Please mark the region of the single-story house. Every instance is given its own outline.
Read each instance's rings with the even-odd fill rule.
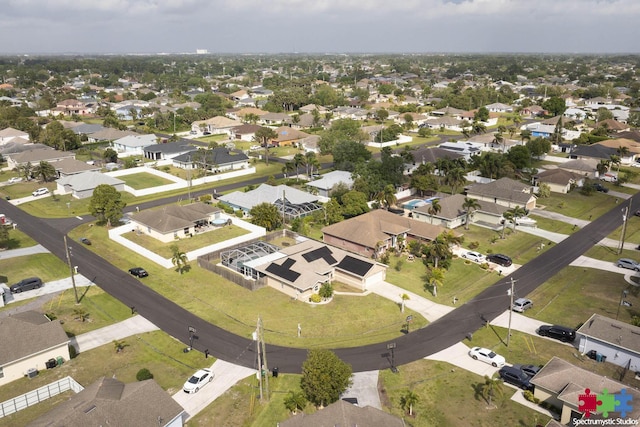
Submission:
[[[121,130],[113,128],[104,128],[104,129],[91,133],[87,135],[89,143],[102,142],[113,141],[129,136],[135,136],[140,134],[133,131],[127,130]]]
[[[0,374],[0,386],[25,376],[31,368],[37,370],[46,369],[46,361],[60,357],[66,361],[70,360],[68,347],[69,339],[59,321],[52,321],[43,314],[35,311],[25,311],[0,318]]]
[[[316,189],[319,196],[326,197],[330,197],[332,191],[338,184],[344,184],[349,189],[351,189],[353,185],[352,173],[345,171],[333,171],[322,175],[321,178],[307,183],[307,187],[312,187]]]
[[[200,232],[206,231],[212,221],[218,218],[221,211],[218,207],[199,202],[186,205],[170,205],[155,209],[148,209],[131,215],[131,225],[137,232],[147,234],[152,237],[163,242],[170,242],[182,238],[189,237]]]
[[[305,300],[313,294],[318,292],[322,284],[337,281],[351,286],[360,290],[366,290],[369,285],[386,280],[386,266],[357,255],[325,244],[314,240],[306,240],[298,244],[281,249],[277,252],[255,260],[251,262],[252,267],[266,278],[266,284],[292,297]]]
[[[586,178],[596,178],[597,174],[597,164],[600,162],[596,159],[586,158],[576,159],[563,163],[558,163],[557,168],[572,172],[582,176]]]
[[[479,144],[467,141],[454,141],[450,142],[445,142],[439,145],[438,148],[460,155],[466,159],[464,160],[470,160],[474,156],[480,154],[482,150],[482,146]]]
[[[114,378],[103,377],[65,401],[58,404],[51,410],[28,424],[28,427],[75,427],[98,426],[181,427],[186,414],[183,408],[165,391],[152,379],[126,384]]]
[[[430,115],[439,117],[448,116],[458,119],[462,120],[462,114],[466,112],[463,110],[451,107],[446,107],[444,108],[438,109],[430,112]]]
[[[432,216],[429,212],[431,204],[426,204],[412,210],[412,217],[416,220],[425,222],[450,229],[453,229],[465,224],[467,219],[466,210],[463,206],[466,196],[460,194],[456,194],[451,196],[438,199],[438,203],[440,207],[440,211]],[[494,227],[500,225],[503,219],[503,215],[508,209],[507,207],[487,201],[476,200],[480,207],[472,212],[469,218],[470,223],[482,223]]]
[[[293,120],[291,116],[285,113],[267,113],[259,116],[259,123],[265,125],[276,125],[280,124],[285,125],[292,124]]]
[[[509,105],[501,103],[494,103],[486,105],[485,104],[485,108],[490,112],[500,113],[504,113],[513,112],[513,107]]]
[[[184,169],[205,169],[215,173],[222,171],[244,169],[249,167],[249,157],[243,152],[239,150],[230,150],[225,147],[217,147],[212,149],[202,149],[192,150],[182,154],[173,157],[173,166]]]
[[[277,138],[270,140],[269,143],[274,146],[286,146],[293,145],[297,143],[310,135],[306,133],[297,129],[292,128],[288,126],[282,126],[274,130],[276,131]]]
[[[501,178],[489,183],[478,183],[468,186],[466,192],[467,196],[478,200],[492,202],[506,207],[510,209],[518,206],[530,211],[536,207],[536,197],[532,192],[531,186],[519,182],[509,178]]]
[[[232,128],[231,138],[244,141],[253,141],[255,134],[258,130],[262,128],[261,126],[253,124],[243,124]]]
[[[87,171],[83,172],[64,176],[56,180],[58,194],[67,194],[71,193],[73,197],[80,199],[91,197],[96,187],[103,184],[109,185],[113,187],[118,191],[124,191],[125,182],[119,179],[101,173],[97,171]]]
[[[178,141],[174,142],[170,142],[150,145],[143,149],[144,156],[146,159],[157,160],[168,160],[189,152],[194,150],[194,147],[186,141]]]
[[[445,129],[455,131],[462,131],[462,120],[454,117],[444,116],[426,120],[421,126],[425,126],[431,129]]]
[[[100,167],[95,165],[91,165],[86,162],[81,161],[76,159],[66,158],[52,163],[52,165],[55,169],[59,177],[62,177],[91,171],[100,172]]]
[[[378,427],[404,427],[407,425],[402,419],[378,409],[370,406],[360,407],[343,400],[339,400],[312,414],[300,413],[286,420],[279,423],[279,427],[310,427],[333,426],[355,426]]]
[[[75,159],[75,153],[56,150],[50,147],[44,148],[36,148],[30,149],[16,153],[8,154],[5,156],[8,168],[13,169],[26,164],[30,163],[34,167],[42,161],[45,161],[51,164],[64,159]]]
[[[154,134],[147,134],[145,135],[131,135],[120,138],[112,142],[113,149],[119,153],[137,155],[143,155],[144,148],[158,143],[158,137]]]
[[[614,119],[607,119],[602,121],[598,122],[598,127],[605,127],[609,133],[618,134],[616,133],[622,132],[631,131],[630,125],[626,124]]]
[[[263,203],[267,203],[275,205],[281,212],[284,210],[285,218],[290,219],[307,216],[316,211],[323,208],[317,204],[318,196],[285,185],[273,186],[266,184],[262,184],[257,188],[247,192],[237,191],[224,195],[220,196],[218,200],[229,205],[235,209],[241,210],[247,215],[253,207]]]
[[[583,187],[585,177],[582,175],[562,169],[557,168],[543,171],[532,177],[533,185],[538,186],[542,183],[549,185],[550,191],[565,194],[575,187]]]
[[[223,134],[232,135],[232,129],[242,124],[242,122],[238,120],[234,120],[223,116],[217,116],[206,120],[196,121],[192,122],[192,131],[200,132],[209,132],[212,134]]]
[[[622,164],[629,164],[634,163],[636,159],[640,158],[640,143],[634,140],[621,138],[617,138],[597,142],[596,144],[602,146],[610,148],[615,149],[618,157],[619,157]],[[628,149],[628,154],[623,156],[618,150],[622,147]]]
[[[303,149],[305,153],[312,152],[318,154],[320,153],[320,148],[319,143],[322,138],[318,135],[310,135],[298,141],[299,147]]]
[[[394,249],[400,247],[400,241],[404,241],[404,245],[410,240],[431,241],[447,229],[442,227],[395,214],[383,209],[378,209],[322,228],[323,242],[370,258],[376,258],[382,254],[388,249]]]
[[[22,138],[28,141],[30,138],[28,133],[9,127],[4,129],[0,130],[0,145],[3,145],[9,142],[15,138]]]
[[[611,379],[599,375],[589,370],[578,367],[555,356],[529,381],[535,386],[534,397],[561,410],[560,424],[565,425],[578,425],[572,421],[583,418],[584,414],[579,408],[580,404],[580,395],[584,395],[587,389],[595,395],[604,393],[619,394],[623,389],[632,396],[633,401],[640,401],[640,392],[632,387],[627,386]],[[640,419],[640,406],[633,404],[633,409],[625,414],[625,418]],[[602,418],[603,414],[594,413],[590,414],[590,419]],[[619,414],[608,414],[609,417],[614,418]]]
[[[237,121],[235,126],[239,126],[244,118],[247,114],[252,114],[259,117],[268,113],[268,112],[259,108],[251,107],[245,107],[235,110],[227,111],[227,115],[231,118]]]
[[[587,353],[592,350],[596,351],[606,357],[606,361],[626,368],[634,372],[640,372],[640,327],[633,325],[597,314],[593,314],[575,333],[579,339],[579,351],[583,354]]]
[[[618,155],[617,148],[613,148],[604,146],[596,143],[597,144],[585,145],[579,144],[570,154],[569,157],[572,159],[588,159],[605,160],[609,161],[612,155]]]

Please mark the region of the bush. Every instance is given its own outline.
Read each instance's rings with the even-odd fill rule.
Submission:
[[[136,379],[139,381],[143,381],[154,378],[153,374],[146,368],[143,368],[138,371],[136,375]]]
[[[401,271],[404,263],[403,260],[398,260],[398,261],[394,267],[397,272]]]
[[[473,250],[477,249],[480,245],[481,244],[477,241],[474,241],[469,243],[469,248]]]
[[[525,399],[536,404],[538,404],[540,403],[540,399],[536,398],[532,392],[528,390],[527,390],[525,391],[524,391],[523,395]]]
[[[74,359],[77,355],[77,352],[74,346],[70,344],[69,343],[68,347],[70,359]]]
[[[314,294],[310,296],[309,301],[315,303],[319,303],[322,301],[322,297],[318,294]]]
[[[333,295],[334,291],[331,283],[324,283],[321,287],[319,291],[318,295],[323,298],[331,298]]]

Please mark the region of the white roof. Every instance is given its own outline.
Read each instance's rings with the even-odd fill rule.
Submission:
[[[353,184],[352,173],[345,171],[332,171],[322,176],[322,178],[311,182],[307,183],[308,186],[314,187],[322,189],[329,189],[333,188],[336,184],[342,183],[346,184],[350,189]]]
[[[295,205],[307,203],[312,203],[317,201],[318,197],[311,194],[285,185],[273,186],[266,184],[262,184],[257,189],[247,192],[238,191],[219,197],[219,200],[249,210],[255,206],[264,203],[273,204],[284,196],[290,203]]]
[[[93,189],[102,184],[113,185],[124,183],[122,180],[94,171],[90,171],[82,173],[66,176],[55,181],[61,185],[70,186],[75,191],[80,191]]]
[[[114,141],[114,144],[130,147],[146,147],[157,143],[157,139],[156,135],[152,134],[148,134],[146,135],[131,135],[120,138]]]

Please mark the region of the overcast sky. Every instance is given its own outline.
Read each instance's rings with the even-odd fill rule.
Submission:
[[[0,53],[122,53],[193,52],[197,49],[207,49],[210,53],[373,52],[505,52],[634,53],[640,52],[640,0],[0,0]]]

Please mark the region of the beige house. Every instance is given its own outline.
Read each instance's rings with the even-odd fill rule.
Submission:
[[[201,202],[198,202],[186,205],[170,205],[155,209],[151,209],[136,213],[131,216],[131,226],[139,233],[143,233],[163,242],[171,242],[177,239],[189,237],[195,234],[209,230],[212,221],[218,218],[221,211],[219,208]]]
[[[52,148],[35,148],[17,153],[5,155],[8,168],[13,169],[26,164],[31,163],[34,167],[42,161],[45,161],[55,166],[54,163],[64,159],[75,159],[75,153],[71,152],[59,151]]]
[[[126,384],[114,378],[103,377],[62,403],[57,404],[53,409],[30,423],[28,427],[68,427],[109,426],[164,427],[183,427],[183,419],[186,415],[184,409],[152,379]]]
[[[428,212],[432,204],[427,204],[416,208],[412,211],[412,215],[415,220],[427,222],[434,225],[452,229],[466,224],[467,218],[467,213],[463,206],[466,196],[457,194],[437,200],[441,211],[432,215]],[[509,209],[504,206],[489,202],[476,200],[480,207],[474,210],[469,217],[469,223],[479,223],[494,227],[500,225],[503,218],[502,214]]]
[[[17,138],[20,138],[24,140],[29,141],[30,138],[28,133],[9,127],[4,129],[0,130],[0,145],[4,145]]]
[[[576,425],[571,420],[583,418],[583,413],[579,409],[580,395],[585,394],[585,390],[589,389],[593,394],[601,394],[605,389],[610,394],[619,394],[624,388],[632,397],[632,402],[640,402],[640,391],[608,378],[599,375],[589,370],[578,367],[564,360],[554,356],[531,380],[535,387],[534,396],[539,399],[561,410],[560,424],[565,425]],[[640,420],[640,405],[634,404],[633,409],[625,414],[625,418]],[[603,418],[602,414],[595,413],[589,417],[593,419]],[[620,417],[620,413],[608,414],[609,418]]]
[[[539,185],[542,183],[549,185],[550,191],[565,194],[575,187],[582,187],[584,183],[584,176],[562,169],[550,169],[543,172],[539,173],[533,177],[534,184]]]
[[[242,125],[242,122],[238,120],[234,120],[223,116],[217,116],[206,120],[196,121],[192,122],[192,131],[201,132],[209,132],[212,134],[223,134],[232,135],[232,129],[237,126]]]
[[[502,178],[485,184],[475,184],[467,188],[466,195],[477,200],[490,202],[505,206],[510,209],[518,206],[530,211],[536,207],[536,196],[532,193],[531,186],[522,183],[509,178]]]
[[[50,321],[44,314],[34,311],[21,312],[0,319],[0,386],[23,377],[31,370],[39,370],[46,369],[45,363],[49,360],[61,357],[66,361],[70,359],[68,346],[69,340],[59,321]]]
[[[307,240],[293,246],[282,248],[277,252],[246,264],[265,276],[267,285],[288,295],[293,298],[305,300],[313,294],[318,292],[322,284],[337,281],[348,285],[360,290],[366,290],[369,285],[385,280],[386,276],[386,266],[371,260],[325,244],[314,240]]]

